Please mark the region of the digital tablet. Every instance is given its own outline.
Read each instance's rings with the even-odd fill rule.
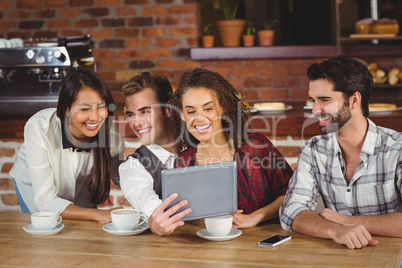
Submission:
[[[213,164],[163,170],[161,178],[162,192],[162,200],[164,200],[172,194],[177,192],[178,196],[167,209],[177,203],[183,200],[187,200],[188,204],[176,212],[177,213],[187,208],[191,208],[192,212],[181,219],[185,221],[217,216],[232,214],[237,213],[237,167],[236,162],[232,161]]]

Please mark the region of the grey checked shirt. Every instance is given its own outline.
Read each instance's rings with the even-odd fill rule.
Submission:
[[[292,231],[292,223],[299,212],[306,210],[314,210],[317,204],[316,200],[321,194],[325,207],[345,215],[379,215],[402,211],[402,134],[390,129],[376,126],[371,120],[367,119],[369,124],[368,131],[360,155],[361,160],[352,179],[348,185],[344,177],[346,169],[344,160],[335,133],[313,137],[306,144],[301,151],[296,169],[289,183],[288,191],[284,202],[280,209],[280,219],[282,227],[286,230]]]

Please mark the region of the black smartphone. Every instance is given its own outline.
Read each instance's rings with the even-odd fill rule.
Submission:
[[[291,236],[281,235],[276,235],[269,237],[263,240],[259,241],[259,245],[262,246],[269,246],[273,247],[290,240],[291,238]]]

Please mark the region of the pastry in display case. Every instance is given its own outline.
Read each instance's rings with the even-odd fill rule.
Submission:
[[[254,108],[258,110],[276,110],[285,109],[285,104],[282,102],[264,102],[262,103],[256,103],[254,104]]]
[[[384,18],[376,20],[369,18],[358,20],[355,25],[355,30],[356,34],[352,34],[350,37],[354,38],[369,37],[388,37],[386,36],[392,37],[396,36],[399,32],[399,26],[398,21],[394,19]]]
[[[366,66],[369,70],[373,77],[373,83],[376,84],[383,84],[387,83],[391,85],[396,85],[398,82],[402,81],[402,72],[397,68],[392,68],[388,73],[385,71],[379,68],[377,64],[374,62]]]

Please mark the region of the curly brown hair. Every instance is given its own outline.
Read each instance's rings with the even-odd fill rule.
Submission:
[[[174,93],[170,103],[173,107],[177,107],[180,111],[173,111],[172,116],[172,132],[176,140],[175,149],[178,152],[191,147],[196,147],[199,142],[188,130],[184,121],[180,118],[180,113],[183,109],[182,104],[183,95],[190,89],[203,88],[209,89],[217,98],[223,110],[222,125],[224,135],[229,144],[230,148],[240,148],[247,136],[247,130],[245,126],[248,118],[246,113],[247,108],[240,99],[237,90],[223,77],[219,73],[210,71],[202,68],[196,68],[191,72],[185,72],[182,76],[178,88]]]

